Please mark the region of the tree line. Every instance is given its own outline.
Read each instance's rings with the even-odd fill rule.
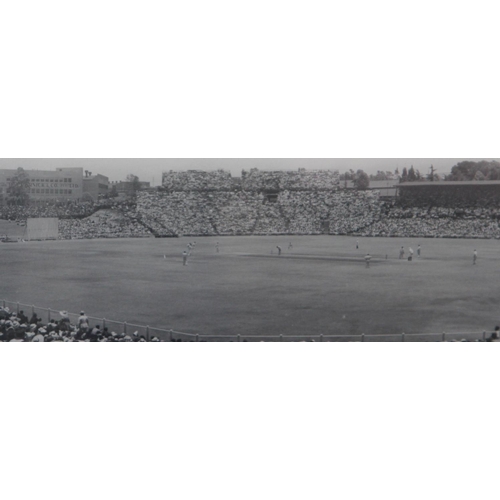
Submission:
[[[477,162],[471,161],[463,161],[452,167],[451,174],[447,176],[445,180],[456,181],[470,181],[475,180],[479,181],[490,180],[500,180],[500,162],[496,161],[481,161]]]
[[[475,181],[500,180],[500,162],[483,160],[478,162],[470,161],[462,161],[453,166],[450,174],[446,174],[442,175],[438,174],[433,165],[430,166],[428,173],[423,174],[412,165],[407,169],[405,166],[400,173],[398,167],[393,171],[382,171],[378,170],[376,174],[366,174],[363,170],[359,169],[355,171],[351,169],[340,175],[341,185],[344,181],[344,186],[347,187],[347,181],[351,181],[355,189],[364,190],[369,188],[370,181],[396,181],[400,183],[404,182],[443,181]]]

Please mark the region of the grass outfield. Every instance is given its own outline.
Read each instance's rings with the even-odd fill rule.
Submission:
[[[397,238],[359,238],[359,250],[355,249],[356,238],[333,236],[248,236],[244,237],[152,239],[74,240],[0,244],[2,276],[0,298],[59,310],[64,309],[77,313],[83,308],[90,316],[109,318],[196,334],[277,336],[310,334],[339,335],[461,332],[491,330],[500,320],[497,308],[498,269],[500,261],[500,240],[411,239]],[[398,248],[412,246],[416,252],[418,243],[422,244],[422,258],[409,262],[398,258]],[[197,240],[188,266],[183,267],[181,254],[188,242]],[[371,267],[366,270],[363,258],[367,251],[373,255]],[[472,266],[472,254],[475,247],[478,251],[478,264]],[[277,255],[276,244],[282,247],[282,256]],[[220,242],[220,253],[215,252],[216,241]]]

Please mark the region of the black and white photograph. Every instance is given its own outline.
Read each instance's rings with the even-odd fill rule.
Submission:
[[[324,0],[184,1],[162,0],[0,1],[0,362],[2,421],[0,497],[10,500],[442,500],[499,499],[495,470],[500,440],[496,434],[498,359],[494,345],[499,337],[500,202],[498,2]]]
[[[500,161],[493,159],[390,159],[0,159],[0,227],[3,266],[19,269],[3,275],[0,339],[5,342],[253,342],[260,341],[359,342],[500,341],[497,311],[491,307],[500,247]]]

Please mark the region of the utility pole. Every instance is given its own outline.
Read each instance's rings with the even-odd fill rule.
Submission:
[[[431,179],[429,180],[434,181],[434,172],[436,171],[433,166],[432,164],[430,168],[431,174],[430,173],[431,177]]]

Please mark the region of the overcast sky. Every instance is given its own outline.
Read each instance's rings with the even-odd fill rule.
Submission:
[[[408,168],[412,165],[423,174],[427,174],[432,164],[439,174],[448,174],[454,164],[465,159],[423,158],[411,159],[407,158],[317,159],[208,159],[62,159],[31,159],[0,159],[0,168],[18,168],[48,170],[63,167],[78,167],[108,176],[111,181],[124,180],[128,174],[134,174],[139,176],[140,180],[150,182],[154,185],[160,185],[162,172],[166,170],[186,170],[190,169],[213,170],[221,168],[230,171],[233,176],[239,176],[242,169],[258,168],[262,170],[295,170],[299,168],[314,169],[338,169],[341,173],[350,169],[362,169],[368,173],[374,173],[378,170],[390,170]],[[496,158],[485,158],[490,161]],[[483,159],[468,159],[478,161]]]

